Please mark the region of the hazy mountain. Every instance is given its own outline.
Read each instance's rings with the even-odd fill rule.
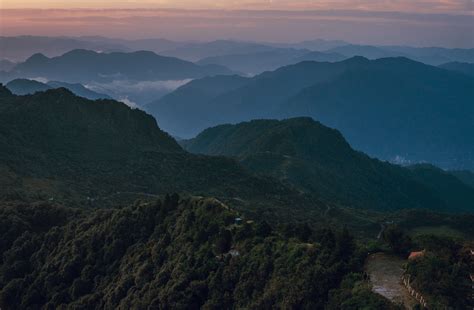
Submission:
[[[15,63],[8,60],[3,59],[1,60],[0,61],[0,71],[9,71],[16,65]]]
[[[296,118],[282,121],[270,120],[260,120],[232,125],[223,125],[207,129],[193,139],[182,142],[185,148],[191,152],[203,154],[235,157],[250,170],[273,176],[290,183],[307,192],[314,193],[328,201],[337,201],[347,206],[388,210],[394,210],[402,208],[414,208],[441,209],[447,211],[471,211],[474,200],[474,190],[468,187],[451,175],[433,167],[414,167],[410,170],[373,159],[364,154],[353,150],[338,131],[328,128],[309,118]]]
[[[426,64],[435,65],[440,65],[449,62],[463,62],[474,63],[474,49],[452,49],[436,47],[431,47],[421,48],[405,46],[380,46],[358,45],[345,45],[329,49],[328,52],[333,52],[341,54],[347,57],[362,56],[370,59],[374,59],[390,57],[406,57]]]
[[[283,49],[274,49],[276,50],[248,54],[230,55],[218,56],[205,58],[199,61],[198,64],[216,64],[227,67],[238,72],[243,72],[250,75],[258,74],[263,72],[277,69],[280,67],[297,63],[303,61],[329,61],[331,62],[344,60],[344,56],[334,53],[310,52],[307,50]]]
[[[232,86],[231,90],[217,93],[212,96],[207,95],[202,97],[195,95],[189,96],[180,89],[149,105],[148,109],[165,129],[171,133],[188,139],[208,127],[224,123],[261,118],[274,118],[281,104],[307,87],[334,78],[350,67],[357,65],[367,60],[358,58],[336,63],[301,62],[295,65],[284,67],[272,72],[267,72],[246,80],[238,79],[239,83]],[[194,88],[200,88],[205,83],[200,83],[196,80],[188,84]],[[183,109],[191,109],[194,113],[192,118],[182,113]],[[181,106],[181,110],[175,111],[170,107]],[[218,78],[206,82],[217,83]],[[233,79],[227,79],[228,83]],[[209,83],[208,88],[213,86]]]
[[[340,130],[354,148],[382,159],[402,158],[413,163],[428,161],[444,168],[469,168],[474,166],[474,153],[472,137],[465,133],[474,130],[472,118],[474,106],[470,103],[474,100],[474,79],[464,75],[419,63],[403,58],[390,58],[371,61],[360,56],[337,63],[304,62],[254,77],[244,85],[210,99],[194,97],[181,100],[180,89],[150,106],[149,110],[162,122],[160,111],[171,105],[192,106],[196,116],[195,120],[191,120],[180,112],[166,114],[163,120],[165,130],[182,137],[190,137],[208,127],[224,123],[231,123],[260,118],[285,118],[299,116],[310,116],[326,125]]]
[[[216,117],[215,113],[209,105],[210,101],[220,95],[239,88],[248,83],[252,79],[236,76],[217,76],[194,80],[162,98],[158,101],[147,104],[144,108],[155,117],[161,126],[174,135],[187,138],[195,134],[200,127],[205,128],[209,123],[213,123]]]
[[[69,90],[76,95],[82,97],[92,100],[103,99],[112,99],[111,97],[105,94],[98,93],[89,89],[78,83],[74,83],[74,84],[56,81],[51,81],[46,84],[54,88],[65,88]]]
[[[314,39],[316,40],[309,40],[300,42],[292,43],[265,43],[266,45],[278,47],[283,48],[287,48],[306,49],[314,51],[326,51],[330,49],[342,46],[348,45],[350,43],[343,41],[337,40]]]
[[[404,58],[389,58],[369,62],[345,73],[332,80],[309,87],[280,106],[283,117],[306,115],[314,117],[326,125],[339,129],[354,147],[378,158],[389,159],[400,157],[413,162],[429,162],[445,168],[474,168],[474,137],[465,134],[473,130],[474,107],[471,103],[474,99],[474,79],[464,75],[415,62]]]
[[[44,83],[39,82],[34,80],[22,79],[16,79],[11,81],[5,85],[13,94],[18,95],[24,95],[33,94],[37,92],[40,92],[48,90],[54,88]]]
[[[42,77],[51,80],[58,80],[73,83],[89,83],[93,81],[131,80],[140,81],[173,80],[180,80],[190,78],[198,78],[210,75],[225,74],[231,73],[228,69],[217,66],[199,66],[193,63],[181,60],[176,58],[160,56],[152,52],[143,51],[130,53],[98,53],[93,51],[83,50],[75,50],[58,57],[49,58],[41,54],[35,54],[24,62],[19,64],[13,69],[14,73],[20,76],[30,78]]]
[[[17,79],[11,81],[5,85],[11,92],[17,95],[24,95],[33,94],[40,91],[45,91],[50,89],[61,88],[65,88],[69,90],[76,95],[82,97],[93,100],[100,99],[111,99],[108,95],[97,93],[86,88],[80,84],[72,84],[63,82],[53,81],[46,83],[42,83],[37,81],[25,79]]]
[[[451,62],[438,66],[441,68],[449,70],[458,72],[474,77],[474,63],[467,63],[455,62]]]
[[[117,51],[124,51],[128,48],[114,42],[106,42],[103,40],[89,41],[78,38],[58,37],[30,36],[20,36],[10,37],[0,36],[0,42],[2,57],[18,62],[23,61],[36,53],[41,53],[50,57],[58,56],[75,49],[85,49],[104,52]]]
[[[314,51],[309,53],[308,53],[296,58],[294,63],[305,61],[327,62],[336,62],[341,61],[348,58],[340,54],[325,52]]]
[[[474,49],[449,48],[435,47],[421,47],[421,48],[405,46],[384,46],[383,48],[387,49],[394,52],[398,52],[408,56],[412,59],[429,64],[438,65],[449,62],[463,62],[474,63]]]
[[[252,42],[245,42],[226,40],[218,40],[216,41],[208,42],[190,43],[174,49],[162,52],[161,55],[167,55],[193,61],[197,61],[204,58],[227,55],[249,54],[254,53],[271,51],[275,49],[274,47]]]

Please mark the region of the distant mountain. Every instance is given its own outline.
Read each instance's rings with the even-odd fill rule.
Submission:
[[[474,63],[467,63],[455,62],[451,62],[438,66],[441,68],[449,70],[458,72],[474,77]]]
[[[338,40],[334,40],[317,39],[313,40],[309,40],[300,42],[292,43],[263,43],[266,45],[283,48],[287,48],[306,49],[313,51],[326,51],[333,48],[341,46],[349,45],[349,43],[344,41]]]
[[[18,79],[8,82],[6,86],[13,94],[20,95],[24,95],[33,94],[37,92],[44,91],[51,89],[60,88],[65,88],[69,90],[76,95],[82,97],[93,100],[100,99],[112,99],[108,95],[97,93],[86,88],[80,84],[72,84],[63,82],[53,81],[46,83],[42,83],[37,81],[25,79]]]
[[[233,76],[217,76],[194,80],[159,100],[146,105],[145,109],[155,117],[162,127],[176,136],[187,138],[196,133],[197,128],[204,127],[215,121],[216,116],[214,112],[208,109],[208,103],[213,99],[225,93],[239,88],[248,83],[250,79],[235,75]]]
[[[328,52],[333,52],[341,54],[347,57],[362,56],[371,59],[376,59],[390,57],[406,57],[410,59],[432,65],[440,65],[449,62],[463,62],[474,63],[474,49],[453,49],[434,47],[421,48],[404,46],[379,46],[359,45],[349,44],[329,49]]]
[[[179,80],[191,78],[200,78],[205,76],[232,73],[227,69],[216,65],[202,66],[175,58],[160,56],[152,52],[143,51],[130,53],[99,53],[87,50],[74,50],[61,56],[49,58],[41,54],[35,54],[25,61],[15,66],[13,73],[20,77],[31,78],[43,77],[49,80],[57,80],[72,83],[88,83],[95,81],[131,80],[136,81]]]
[[[259,118],[275,118],[280,105],[290,98],[309,86],[332,79],[351,67],[368,61],[366,59],[359,57],[336,63],[301,62],[295,65],[284,67],[272,72],[267,72],[246,80],[239,79],[228,91],[221,91],[211,96],[187,96],[181,88],[157,101],[148,105],[148,111],[154,115],[165,130],[184,138],[191,138],[201,131],[209,127],[224,123],[241,121]],[[179,111],[173,111],[172,106],[180,106],[193,110],[194,117],[190,119]],[[195,89],[202,87],[204,83],[199,83],[197,79],[187,85]],[[207,80],[208,88],[212,87],[212,83],[218,83],[219,77],[212,80]],[[233,80],[227,79],[228,83]]]
[[[274,49],[276,50],[255,53],[245,54],[229,55],[210,57],[202,59],[197,63],[202,65],[211,64],[216,64],[227,67],[238,72],[243,72],[250,75],[258,74],[263,72],[277,69],[280,67],[298,63],[302,61],[327,61],[331,62],[343,60],[346,57],[335,53],[311,52],[307,50],[283,49]]]
[[[190,43],[180,47],[166,51],[161,52],[160,54],[179,58],[191,61],[196,61],[208,57],[213,57],[227,55],[234,55],[247,54],[272,51],[276,48],[262,44],[250,42],[246,42],[226,40],[217,40],[217,41],[197,43]]]
[[[40,92],[48,90],[54,88],[44,83],[39,82],[34,80],[22,79],[16,79],[11,81],[5,85],[13,94],[20,95],[24,95],[33,94],[37,92]]]
[[[69,90],[76,95],[82,97],[92,100],[103,99],[112,99],[111,97],[105,94],[98,93],[89,89],[78,83],[74,83],[74,84],[56,81],[51,81],[46,84],[54,88],[65,88]]]
[[[296,118],[281,121],[271,120],[259,120],[233,125],[223,125],[207,129],[193,139],[181,142],[186,149],[194,153],[235,157],[250,170],[273,176],[290,183],[304,191],[318,195],[328,201],[336,201],[347,206],[383,210],[394,210],[406,208],[423,208],[450,211],[473,211],[474,189],[468,187],[451,175],[435,168],[414,167],[410,170],[376,160],[353,150],[338,131],[328,128],[309,118]]]
[[[391,159],[400,157],[412,162],[429,162],[446,169],[466,169],[474,167],[474,136],[466,134],[474,129],[473,117],[474,113],[474,79],[464,75],[415,62],[404,58],[388,58],[368,62],[363,65],[348,71],[332,80],[309,87],[280,106],[280,117],[304,116],[312,116],[327,125],[340,130],[355,148],[382,159]]]
[[[354,148],[379,158],[389,160],[400,158],[412,163],[429,162],[446,169],[464,169],[474,167],[474,137],[466,133],[473,131],[474,99],[474,79],[462,74],[427,65],[404,58],[389,58],[371,61],[360,56],[340,62],[332,63],[305,62],[262,74],[250,79],[243,85],[213,97],[180,97],[181,89],[150,105],[149,110],[164,125],[164,129],[181,137],[188,138],[209,127],[225,123],[231,123],[260,118],[286,118],[300,116],[310,116],[326,125],[340,130]],[[171,105],[187,106],[193,109],[195,117],[193,121],[179,112],[167,112],[166,116],[159,114],[163,110],[169,111]]]
[[[382,48],[384,47],[379,47],[367,45],[347,45],[343,46],[339,46],[331,49],[326,52],[336,53],[348,57],[361,56],[372,60],[375,59],[391,57],[406,56],[401,52],[395,52]]]
[[[78,38],[58,37],[32,36],[18,36],[12,37],[0,36],[0,46],[2,46],[2,57],[4,57],[19,62],[23,61],[35,53],[41,53],[51,57],[58,56],[75,49],[85,49],[104,52],[117,51],[127,51],[126,47],[115,42],[104,42],[104,40],[89,41]]]
[[[3,59],[1,60],[0,61],[0,71],[9,71],[16,65],[15,63],[8,60]]]

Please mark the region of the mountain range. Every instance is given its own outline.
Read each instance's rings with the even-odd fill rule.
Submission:
[[[103,94],[98,93],[88,89],[81,84],[76,83],[76,84],[55,81],[51,81],[47,83],[42,83],[38,81],[25,79],[15,79],[6,84],[5,87],[9,89],[13,94],[18,95],[26,95],[33,94],[37,92],[44,91],[51,89],[60,88],[65,88],[69,90],[76,95],[82,97],[93,100],[102,99],[112,99],[110,96]]]
[[[371,158],[364,154],[353,150],[340,133],[308,118],[296,118],[281,121],[273,120],[258,120],[232,125],[222,125],[207,129],[193,139],[180,142],[189,152],[217,156],[228,156],[236,158],[249,170],[272,176],[331,202],[337,201],[345,206],[386,210],[427,207],[431,210],[458,211],[472,211],[472,203],[474,199],[474,189],[452,175],[432,166],[414,166],[407,169]]]
[[[268,220],[277,221],[291,201],[299,203],[292,210],[301,219],[312,213],[314,221],[319,221],[316,215],[322,212],[324,205],[318,199],[304,195],[272,178],[255,176],[232,159],[188,154],[166,133],[159,129],[153,117],[137,109],[132,109],[124,104],[111,100],[101,100],[91,101],[77,96],[63,88],[49,90],[25,96],[15,96],[3,86],[0,93],[0,168],[2,172],[0,201],[23,201],[52,200],[72,206],[110,206],[173,192],[212,196],[232,203],[234,207],[243,209],[250,213],[258,211],[268,213]]]
[[[201,87],[210,90],[220,77],[193,81],[146,107],[157,119],[164,129],[172,134],[185,138],[194,136],[205,128],[225,123],[232,123],[261,118],[274,118],[278,119],[301,116],[309,116],[330,127],[340,130],[354,148],[381,159],[390,160],[400,159],[407,163],[429,162],[446,169],[472,169],[474,165],[474,141],[464,133],[473,131],[474,99],[474,79],[464,74],[427,65],[404,58],[390,58],[371,60],[361,57],[354,58],[334,63],[302,62],[244,80],[240,77],[233,82],[226,78],[227,87],[211,92],[201,91]],[[182,111],[193,111],[188,115]]]
[[[8,78],[16,77],[21,78],[36,78],[41,77],[50,80],[56,80],[71,83],[90,83],[94,81],[104,82],[118,80],[143,81],[176,80],[199,78],[211,75],[228,74],[232,71],[217,65],[200,66],[193,63],[172,57],[160,56],[152,52],[142,51],[127,53],[118,52],[108,53],[100,53],[88,50],[74,50],[50,59],[42,54],[35,54],[22,63],[18,63],[7,75]]]

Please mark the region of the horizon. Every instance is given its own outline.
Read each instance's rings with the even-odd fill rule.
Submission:
[[[109,38],[136,39],[163,38],[174,41],[212,41],[222,39],[254,42],[287,43],[318,39],[347,41],[353,44],[368,45],[401,45],[421,47],[474,48],[474,5],[472,1],[426,1],[414,3],[407,1],[386,1],[382,6],[379,2],[369,1],[358,1],[355,5],[346,0],[336,1],[299,1],[295,3],[287,1],[239,1],[230,3],[223,1],[213,5],[210,1],[201,1],[197,3],[189,1],[174,1],[172,6],[169,1],[139,1],[112,3],[108,1],[75,1],[64,4],[56,1],[19,1],[5,0],[1,7],[0,36],[18,36],[22,35],[79,37],[84,36],[101,36]]]

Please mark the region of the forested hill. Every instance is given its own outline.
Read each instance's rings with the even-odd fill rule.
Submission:
[[[292,211],[294,220],[309,218],[319,222],[318,215],[326,208],[318,199],[304,195],[272,178],[255,176],[234,160],[226,158],[215,158],[187,153],[167,134],[159,129],[155,120],[144,112],[111,100],[92,101],[75,96],[65,89],[57,89],[26,96],[16,96],[2,86],[0,92],[0,182],[0,201],[53,201],[65,203],[71,206],[90,207],[115,206],[141,198],[174,192],[213,196],[233,201],[233,205],[252,213],[258,211],[270,220],[278,221],[285,214]]]
[[[263,221],[248,219],[237,224],[234,219],[241,216],[216,200],[172,195],[147,203],[139,203],[120,209],[94,210],[79,210],[42,204],[36,205],[3,206],[0,210],[0,253],[0,307],[7,310],[37,308],[54,309],[65,308],[104,309],[126,308],[131,309],[229,309],[234,308],[257,309],[284,308],[317,309],[340,309],[346,303],[358,308],[377,309],[397,309],[386,300],[373,293],[361,274],[366,250],[358,247],[349,232],[325,229],[312,230],[304,226],[296,229],[297,234],[274,230]]]
[[[434,167],[415,167],[407,169],[371,158],[363,153],[354,151],[339,132],[309,118],[296,118],[281,121],[273,120],[259,120],[232,125],[223,125],[205,130],[194,139],[182,142],[183,146],[190,152],[205,154],[236,157],[240,162],[251,170],[276,177],[288,182],[307,192],[323,197],[329,201],[338,201],[348,206],[381,210],[395,210],[407,208],[422,208],[455,211],[471,211],[474,200],[474,190],[452,176]]]

